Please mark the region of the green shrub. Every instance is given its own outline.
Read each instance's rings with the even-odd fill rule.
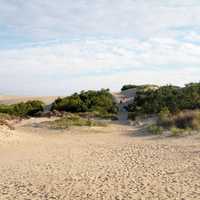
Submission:
[[[103,89],[99,91],[83,91],[79,94],[76,93],[71,96],[67,97],[61,99],[61,98],[58,99],[53,103],[52,110],[56,110],[70,112],[74,113],[83,112],[97,112],[101,114],[102,115],[106,115],[110,113],[117,113],[117,107],[112,95],[113,94],[110,94],[109,90],[105,90]]]
[[[170,130],[172,136],[178,136],[182,135],[185,131],[186,130],[178,128],[176,127],[172,127]]]
[[[173,125],[172,115],[167,107],[164,107],[160,112],[158,115],[158,124],[161,126],[165,127],[169,127]]]
[[[168,109],[170,113],[176,113],[182,110],[191,109],[191,110],[196,109],[200,109],[200,83],[193,83],[189,84],[184,87],[173,86],[171,85],[163,86],[157,89],[153,90],[141,90],[137,92],[136,97],[133,103],[128,106],[128,111],[137,113],[138,115],[143,114],[157,114],[161,112],[163,108],[167,108]]]
[[[167,107],[163,107],[165,108],[162,108],[159,114],[159,118],[162,120],[164,120],[168,118],[170,118],[171,114],[168,108]]]
[[[137,113],[132,112],[128,112],[128,119],[131,120],[135,120],[137,115],[135,114]]]
[[[164,131],[162,127],[155,125],[157,124],[151,124],[153,125],[149,125],[148,130],[149,132],[155,135],[161,135],[163,132]]]
[[[28,101],[26,102],[24,104],[24,102],[16,104],[10,105],[0,105],[0,113],[3,113],[11,115],[20,116],[34,116],[37,112],[42,111],[43,111],[44,107],[44,103],[40,101]]]
[[[130,89],[137,88],[139,86],[130,84],[128,85],[124,85],[121,89],[121,91],[124,91]]]

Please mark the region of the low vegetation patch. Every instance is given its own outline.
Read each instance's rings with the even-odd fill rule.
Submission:
[[[181,129],[185,129],[200,130],[200,111],[198,110],[185,110],[187,111],[182,111],[178,113],[174,114],[170,114],[170,113],[165,116],[166,117],[160,116],[158,122],[158,123],[163,126],[167,128],[175,127]]]
[[[70,114],[66,114],[65,116],[61,118],[54,121],[46,122],[42,124],[44,124],[48,127],[54,129],[65,129],[74,126],[91,126],[89,127],[96,126],[106,126],[106,123],[99,121],[97,121],[89,119],[84,118],[79,116],[80,115]]]
[[[180,136],[184,134],[186,130],[175,127],[171,127],[173,128],[170,128],[171,136]]]
[[[91,112],[87,112],[75,113],[81,117],[85,118],[94,119],[105,119],[118,120],[117,114],[111,113],[103,113],[98,111],[95,111]]]
[[[0,113],[0,126],[5,126],[9,128],[10,130],[14,130],[14,127],[11,125],[10,124],[8,121],[16,119],[16,117],[14,116],[8,115],[10,114]]]
[[[172,119],[172,123],[176,125],[175,126],[181,129],[187,129],[189,128],[193,130],[200,130],[200,112],[199,110],[195,110],[193,111],[187,111],[181,112],[173,117]]]
[[[158,117],[157,124],[151,126],[147,129],[152,133],[157,134],[158,131],[159,133],[158,128],[160,127],[164,130],[170,131],[171,135],[174,136],[179,136],[185,134],[190,134],[195,131],[200,131],[200,110],[189,110],[181,111],[175,114],[170,113],[168,109],[164,108],[159,114]]]
[[[152,134],[156,135],[160,135],[163,134],[164,129],[161,127],[155,124],[150,125],[148,127],[148,131]]]
[[[42,111],[43,111],[44,107],[45,104],[43,102],[39,101],[26,101],[28,102],[23,102],[16,104],[9,105],[5,105],[1,104],[0,107],[0,113],[9,114],[7,115],[14,116],[18,116],[22,117],[29,116],[34,116],[37,112]]]
[[[16,116],[11,115],[4,113],[0,113],[0,120],[11,120],[16,119]]]

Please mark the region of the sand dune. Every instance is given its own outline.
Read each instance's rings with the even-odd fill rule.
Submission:
[[[134,99],[136,95],[136,89],[129,89],[124,91],[118,92],[113,93],[113,95],[117,103],[121,103],[119,102],[123,103],[120,105],[125,106],[126,106],[134,101]]]
[[[0,104],[12,104],[16,103],[23,102],[31,100],[40,100],[47,104],[51,104],[58,96],[32,96],[34,97],[28,96],[23,96],[25,97],[21,96],[0,96]]]
[[[48,200],[52,199],[63,200],[81,200],[124,199],[146,199],[154,200],[157,199],[180,199],[199,200],[200,194],[200,175],[199,171],[200,161],[200,136],[192,136],[184,138],[167,138],[163,139],[158,137],[139,135],[136,127],[132,126],[116,124],[112,124],[105,128],[74,128],[64,131],[54,131],[43,128],[38,128],[37,123],[48,119],[31,119],[23,121],[16,126],[16,130],[6,134],[4,129],[0,128],[0,155],[1,159],[0,166],[0,200],[26,199],[37,200]]]

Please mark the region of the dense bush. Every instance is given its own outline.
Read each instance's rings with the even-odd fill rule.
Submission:
[[[164,127],[167,127],[172,126],[173,122],[172,123],[173,119],[172,121],[172,115],[167,107],[164,107],[160,112],[158,116],[158,125],[160,125]]]
[[[161,87],[156,90],[150,90],[142,92],[137,93],[136,97],[134,102],[128,106],[128,111],[130,112],[134,112],[137,114],[156,114],[160,112],[164,108],[168,109],[170,113],[175,113],[181,110],[190,109],[195,109],[200,108],[200,83],[191,83],[182,88],[180,87],[170,85]]]
[[[24,102],[16,104],[8,105],[0,105],[0,113],[5,113],[10,115],[21,116],[34,116],[37,112],[42,111],[43,111],[44,105],[44,103],[40,101],[29,101],[24,103]]]
[[[105,113],[103,114],[110,113],[116,113],[117,111],[117,107],[112,95],[113,94],[110,94],[109,90],[105,90],[103,89],[99,91],[83,91],[79,94],[76,93],[71,96],[63,98],[59,98],[53,103],[52,110],[54,110],[70,112],[76,113],[77,112],[92,112],[97,111],[100,113]]]

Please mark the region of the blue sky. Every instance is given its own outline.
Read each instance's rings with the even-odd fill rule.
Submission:
[[[76,91],[91,89],[110,88],[115,91],[119,90],[122,85],[127,83],[140,84],[146,83],[163,84],[175,84],[182,85],[189,82],[195,81],[199,81],[200,73],[200,0],[129,0],[95,0],[91,1],[87,0],[59,0],[55,1],[47,0],[0,0],[0,94],[25,95],[62,95],[69,94]]]

